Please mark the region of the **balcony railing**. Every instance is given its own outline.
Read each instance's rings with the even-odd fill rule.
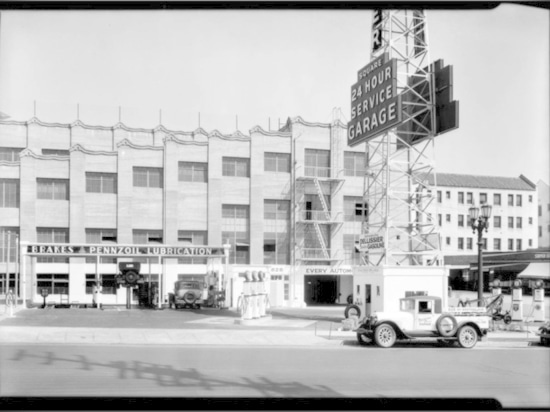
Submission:
[[[302,259],[311,260],[330,260],[331,253],[330,249],[316,248],[302,248],[301,251],[301,257]]]
[[[336,212],[328,211],[328,217],[326,212],[321,210],[305,210],[307,211],[300,210],[298,213],[298,220],[304,222],[310,221],[317,222],[333,222],[341,220],[342,212]]]

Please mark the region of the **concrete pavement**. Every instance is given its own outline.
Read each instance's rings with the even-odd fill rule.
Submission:
[[[63,326],[63,316],[70,313],[71,309],[28,309],[19,307],[12,318],[5,313],[0,316],[0,344],[27,343],[134,345],[212,345],[235,346],[274,346],[333,347],[358,345],[355,332],[342,330],[342,323],[329,314],[338,313],[339,309],[308,308],[305,312],[302,308],[294,318],[291,309],[285,309],[284,314],[275,314],[271,318],[249,322],[244,327],[236,322],[236,313],[225,313],[225,316],[218,316],[221,312],[212,311],[205,316],[196,316],[185,322],[185,327],[158,327],[133,327],[127,323],[123,326],[112,322],[106,327],[87,327],[83,324],[76,326]],[[539,323],[505,325],[499,322],[482,342],[479,342],[476,348],[521,348],[538,347],[540,340],[535,333],[540,325]],[[50,325],[40,326],[29,324],[33,317],[45,315],[49,310],[62,320]],[[136,318],[153,314],[159,321],[174,312],[154,311],[127,311]],[[104,311],[85,309],[86,316],[101,316]],[[85,313],[76,308],[76,316]],[[411,342],[403,342],[395,346],[400,346]],[[111,318],[117,318],[116,312]]]

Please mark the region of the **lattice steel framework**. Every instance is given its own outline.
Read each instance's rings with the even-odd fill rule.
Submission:
[[[434,197],[436,191],[434,186],[428,186],[427,175],[432,173],[435,177],[433,140],[435,133],[435,96],[433,76],[429,55],[426,17],[424,12],[419,10],[383,10],[375,12],[375,24],[378,28],[377,38],[373,29],[373,43],[381,39],[381,47],[371,53],[371,61],[384,53],[397,60],[397,91],[402,95],[402,124],[366,142],[365,156],[366,172],[364,186],[364,200],[368,209],[361,233],[383,235],[387,244],[383,251],[371,251],[363,256],[363,263],[367,265],[441,265],[440,237],[436,220],[437,209],[432,217],[427,211],[435,206]]]

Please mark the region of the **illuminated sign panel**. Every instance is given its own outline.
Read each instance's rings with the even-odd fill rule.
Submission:
[[[354,146],[378,135],[401,122],[401,96],[397,95],[396,79],[397,69],[397,59],[387,60],[387,53],[367,64],[358,73],[358,82],[351,87],[351,120],[348,124],[348,146]]]

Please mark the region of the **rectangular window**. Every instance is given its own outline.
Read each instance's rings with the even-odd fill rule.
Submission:
[[[290,201],[286,200],[264,200],[264,219],[269,220],[267,219],[275,220],[290,221]]]
[[[116,274],[100,274],[100,279],[101,291],[103,295],[116,295],[116,286],[117,288],[116,279]],[[85,294],[93,294],[95,284],[96,284],[95,274],[86,274],[86,289]]]
[[[451,245],[451,239],[450,237],[446,237],[446,245],[449,246]]]
[[[522,204],[522,195],[518,195],[520,194],[516,195],[516,206],[520,206],[521,208]]]
[[[539,217],[542,216],[542,207],[540,204],[538,207],[538,215]]]
[[[69,243],[69,230],[65,228],[37,228],[37,243]],[[65,257],[37,257],[37,262],[42,263],[69,263],[69,258]]]
[[[486,204],[487,202],[487,193],[480,193],[480,204]]]
[[[0,161],[12,162],[16,162],[19,161],[19,153],[24,149],[20,148],[14,148],[0,147]]]
[[[42,155],[46,155],[63,156],[70,156],[70,152],[69,150],[57,149],[42,149]]]
[[[529,225],[532,225],[533,223],[533,218],[531,217],[528,218]]]
[[[514,198],[513,194],[509,194],[508,197],[508,206],[513,206],[514,204]]]
[[[222,157],[222,176],[243,177],[250,177],[249,164],[249,158],[229,157]]]
[[[86,172],[86,192],[91,193],[106,193],[117,194],[117,175],[113,173]]]
[[[533,201],[533,196],[531,195],[529,195],[528,198],[529,203],[532,203]]]
[[[364,212],[366,215],[366,210],[364,210],[363,201],[362,197],[358,196],[344,196],[344,221],[362,221]]]
[[[286,231],[272,232],[264,231],[263,258],[264,264],[290,264],[290,240],[287,229]]]
[[[284,153],[264,152],[264,171],[269,172],[290,173],[290,154]]]
[[[198,245],[202,246],[208,244],[208,231],[201,231],[179,230],[178,233],[178,244],[185,245]],[[178,258],[178,264],[207,264],[207,258],[193,257],[185,257],[183,258]]]
[[[208,177],[208,164],[199,162],[179,162],[178,167],[178,180],[181,182],[194,182],[207,183]]]
[[[514,240],[512,239],[508,239],[508,250],[512,251],[514,247]]]
[[[473,246],[473,239],[471,238],[467,238],[466,241],[466,246],[468,250],[472,250]]]
[[[516,227],[518,228],[522,228],[522,219],[521,217],[517,217],[516,220]]]
[[[17,258],[18,250],[17,246],[16,241],[19,235],[19,228],[15,227],[0,227],[0,262],[6,262],[9,255],[9,262],[16,262]],[[8,237],[8,231],[9,233],[9,240]]]
[[[136,187],[159,188],[163,188],[163,168],[139,167],[133,167],[133,186]]]
[[[39,295],[44,288],[47,291],[49,295],[55,294],[56,295],[69,295],[69,274],[37,274],[36,277],[37,286],[36,293]]]
[[[542,226],[538,226],[538,236],[541,237],[542,235]]]
[[[494,194],[493,195],[493,204],[494,206],[498,206],[501,205],[501,194],[496,193]]]
[[[69,200],[69,179],[53,179],[37,178],[37,199],[62,200]]]
[[[450,214],[446,214],[446,222],[449,223],[451,222],[451,216]]]
[[[438,214],[438,225],[441,226],[442,224],[442,214]]]
[[[442,192],[438,190],[437,193],[437,202],[440,203],[442,202]]]
[[[464,204],[464,192],[458,192],[458,203],[460,204]]]
[[[458,226],[460,227],[464,227],[464,215],[458,215]]]
[[[451,193],[450,191],[446,191],[446,199],[449,200],[451,199]]]
[[[529,239],[528,243],[530,248],[531,247],[533,246],[533,242],[532,239]]]
[[[305,168],[304,172],[305,176],[322,177],[330,177],[330,151],[326,150],[314,149],[305,149]]]
[[[473,193],[471,192],[467,192],[467,204],[473,204]]]
[[[222,205],[222,243],[227,243],[231,245],[229,263],[234,264],[248,264],[250,257],[249,251],[250,233],[250,221],[249,205]]]
[[[501,239],[497,238],[493,239],[493,249],[497,251],[500,251],[501,249]]]
[[[493,219],[493,226],[496,228],[501,228],[501,217],[499,216],[494,216]]]
[[[133,244],[163,244],[163,230],[147,230],[133,229]]]
[[[86,244],[108,244],[115,245],[117,242],[117,229],[85,229],[86,239]],[[116,257],[100,257],[100,263],[116,263],[117,259]],[[96,257],[86,257],[86,263],[96,263]]]
[[[488,242],[487,238],[483,238],[482,241],[482,250],[487,250],[488,246]]]
[[[508,228],[513,228],[514,226],[514,218],[512,217],[508,217]]]
[[[459,250],[463,250],[464,248],[464,238],[460,237],[458,239],[458,248]]]
[[[20,204],[20,181],[17,179],[0,179],[0,208],[18,208]]]
[[[345,176],[359,176],[361,177],[365,175],[365,154],[363,153],[348,152],[344,152],[344,162]]]
[[[522,251],[522,239],[516,239],[516,250],[520,251],[521,249]]]

